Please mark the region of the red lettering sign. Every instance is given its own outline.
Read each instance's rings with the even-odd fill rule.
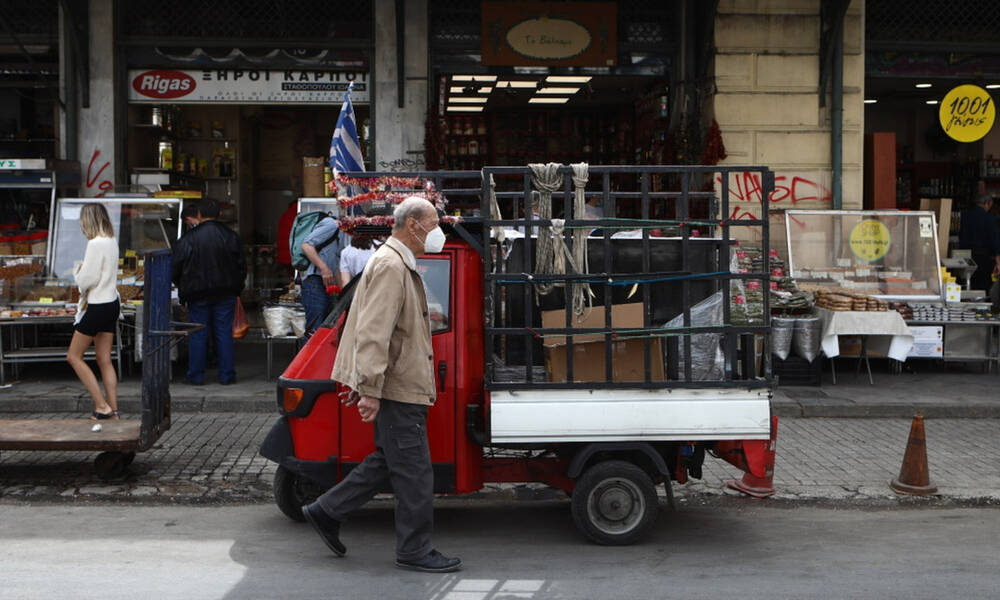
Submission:
[[[133,89],[140,94],[155,99],[168,99],[181,97],[187,95],[195,90],[197,84],[194,78],[180,71],[166,70],[154,70],[141,73],[134,77],[132,84]]]

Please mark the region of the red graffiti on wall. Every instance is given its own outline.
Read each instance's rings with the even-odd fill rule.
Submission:
[[[95,171],[95,165],[97,164],[101,154],[100,150],[95,149],[91,157],[86,174],[85,185],[88,192],[93,192],[95,187],[100,191],[92,195],[95,197],[101,197],[109,190],[113,188],[113,182],[109,179],[102,179],[104,172],[111,167],[111,161],[106,161]]]
[[[775,187],[769,195],[769,202],[773,204],[787,202],[793,205],[806,201],[811,201],[821,203],[830,203],[832,199],[832,194],[828,188],[812,180],[798,176],[775,175]],[[760,173],[744,172],[734,174],[729,189],[730,201],[759,204],[762,200],[763,190]],[[729,219],[754,219],[758,216],[747,208],[736,205],[729,214]],[[721,177],[716,177],[716,183],[721,185],[722,181]]]

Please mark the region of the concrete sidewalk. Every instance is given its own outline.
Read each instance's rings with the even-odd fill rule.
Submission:
[[[1000,375],[983,373],[977,366],[948,365],[926,360],[910,360],[900,374],[889,373],[888,360],[872,360],[874,385],[870,385],[865,374],[855,377],[850,360],[840,358],[838,384],[833,386],[827,365],[822,386],[810,387],[781,386],[775,389],[773,404],[775,413],[784,417],[909,417],[919,411],[929,417],[967,418],[1000,418]],[[199,387],[183,384],[183,365],[175,366],[175,376],[171,387],[172,405],[174,413],[207,412],[274,413],[276,409],[275,379],[294,354],[291,345],[276,346],[272,380],[266,380],[265,345],[259,340],[249,339],[240,341],[237,349],[238,363],[237,384],[226,386],[211,382]],[[89,414],[92,403],[66,364],[24,365],[21,379],[0,391],[0,413],[51,412]],[[141,384],[138,373],[133,373],[119,385],[120,407],[124,414],[139,414]],[[215,371],[208,371],[206,381],[210,381]]]

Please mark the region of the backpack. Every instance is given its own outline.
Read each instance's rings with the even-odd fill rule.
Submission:
[[[300,214],[295,217],[291,230],[289,241],[289,247],[292,265],[296,270],[305,271],[312,264],[302,251],[301,246],[304,241],[324,218],[334,218],[329,214],[318,210]],[[339,228],[330,238],[315,247],[317,253],[330,244],[338,240],[340,233]]]

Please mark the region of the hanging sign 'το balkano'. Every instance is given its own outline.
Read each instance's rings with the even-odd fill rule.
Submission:
[[[996,114],[996,106],[988,91],[976,85],[967,84],[956,87],[949,91],[939,105],[939,121],[945,133],[954,140],[961,142],[973,142],[981,139],[987,135],[994,125]]]
[[[617,65],[617,5],[609,2],[482,2],[482,63],[486,65],[509,66],[582,66],[605,67]]]

